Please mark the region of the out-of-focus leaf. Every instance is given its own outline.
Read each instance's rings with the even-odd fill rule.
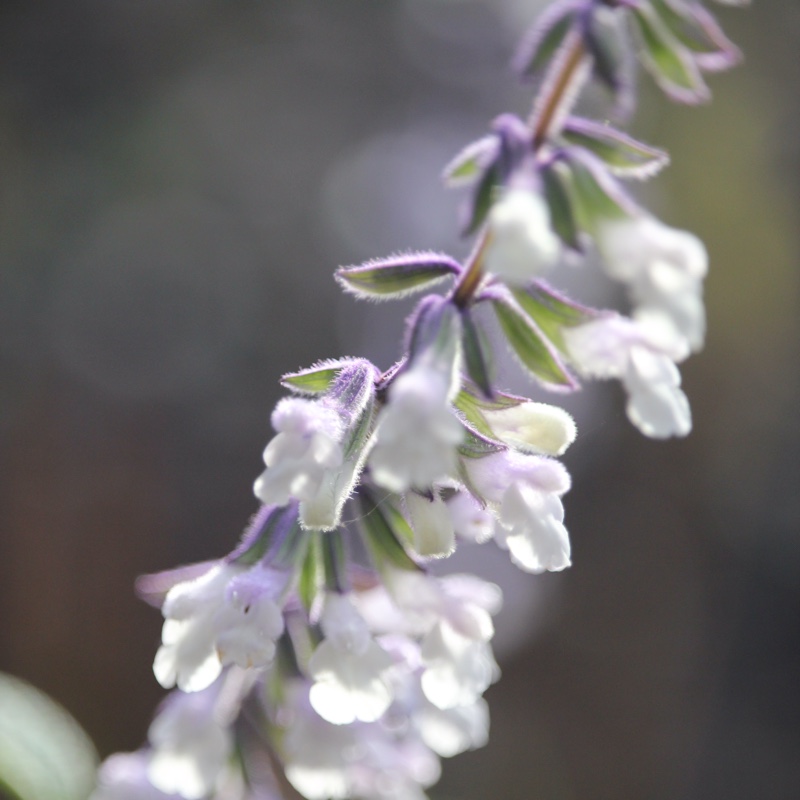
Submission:
[[[464,236],[476,233],[485,220],[493,203],[495,194],[501,182],[498,166],[493,165],[486,169],[478,181],[469,200],[466,222],[463,231]]]
[[[599,224],[610,220],[623,218],[636,210],[635,204],[602,161],[586,150],[576,148],[566,153],[565,162],[568,168],[571,208],[577,224],[581,230],[593,235],[596,231]]]
[[[690,52],[668,29],[650,4],[643,4],[633,9],[632,16],[636,23],[644,51],[642,57],[643,63],[661,88],[674,100],[688,104],[695,104],[707,101],[710,97],[710,93]]]
[[[4,787],[17,800],[85,800],[94,786],[97,758],[93,745],[85,732],[68,712],[42,692],[20,679],[0,673],[0,795]]]
[[[381,503],[363,488],[356,497],[359,514],[357,523],[367,550],[375,566],[379,571],[388,566],[416,572],[420,568],[407,552],[403,542],[410,542],[414,536],[405,520],[388,499]]]
[[[594,76],[614,93],[618,92],[625,83],[625,46],[622,39],[618,17],[609,9],[597,5],[590,17],[584,34],[585,42],[593,59],[592,67]]]
[[[516,73],[531,78],[545,68],[565,39],[574,22],[576,13],[582,4],[575,0],[562,0],[548,6],[542,13],[535,24],[524,37],[513,59],[512,66]]]
[[[466,146],[461,152],[456,155],[443,171],[443,177],[447,185],[451,187],[457,187],[471,184],[479,178],[485,168],[496,159],[500,144],[497,135],[488,135]]]
[[[490,353],[485,336],[470,313],[469,308],[462,313],[463,347],[464,358],[467,374],[485,396],[491,398],[493,394],[491,371]]]
[[[562,177],[559,173],[559,166],[557,164],[543,170],[541,174],[543,181],[545,198],[548,206],[553,229],[566,246],[580,252],[582,248],[577,225],[570,198]]]
[[[563,129],[561,135],[568,143],[585,148],[603,161],[614,174],[624,177],[630,177],[642,179],[651,177],[669,163],[669,156],[665,151],[649,146],[610,126],[589,120],[573,117],[568,120]]]
[[[300,573],[298,583],[298,594],[304,607],[309,611],[317,595],[323,576],[321,553],[321,534],[318,530],[311,533],[309,544]]]
[[[539,281],[526,287],[513,290],[514,297],[520,306],[536,323],[545,335],[562,353],[566,353],[567,349],[563,339],[563,328],[576,326],[587,323],[596,318],[599,312],[574,302]]]
[[[575,388],[576,384],[558,355],[556,350],[536,327],[534,322],[512,301],[495,300],[492,304],[506,339],[524,367],[535,377],[550,387],[568,390]]]
[[[347,558],[343,539],[340,531],[333,531],[325,534],[321,540],[321,548],[326,590],[336,592],[345,592],[349,590],[349,583],[346,571]]]
[[[463,456],[469,458],[481,458],[507,449],[503,444],[487,436],[477,432],[465,426],[465,435],[463,440],[458,449],[459,453]]]
[[[741,52],[725,34],[712,15],[696,2],[688,3],[677,3],[672,0],[651,0],[651,4],[672,35],[693,53],[695,61],[702,70],[717,71],[730,68],[741,60]]]

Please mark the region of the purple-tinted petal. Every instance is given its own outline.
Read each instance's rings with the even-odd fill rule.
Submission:
[[[150,605],[160,609],[163,604],[164,599],[169,590],[179,583],[193,580],[203,575],[219,562],[215,560],[210,560],[159,572],[140,576],[135,580],[135,590],[138,597]]]

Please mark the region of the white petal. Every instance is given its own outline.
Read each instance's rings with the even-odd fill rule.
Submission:
[[[339,650],[357,655],[365,653],[371,642],[371,637],[368,625],[354,605],[350,596],[332,592],[326,595],[324,607],[320,621],[321,627],[326,639]]]
[[[426,668],[421,677],[421,685],[426,698],[439,709],[445,709],[472,704],[498,676],[498,669],[488,644],[464,637],[446,624],[437,624],[426,636],[422,644],[422,655]]]
[[[211,685],[221,672],[221,665],[214,648],[216,629],[212,627],[210,616],[203,616],[198,618],[184,621],[168,620],[164,623],[164,634],[167,641],[157,651],[153,665],[154,674],[158,682],[165,688],[171,688],[176,685],[184,692],[192,692],[201,691]]]
[[[508,489],[502,505],[502,521],[511,533],[504,534],[504,541],[514,562],[524,570],[535,573],[546,571],[560,571],[570,566],[570,544],[567,531],[563,524],[563,507],[557,497],[532,490],[528,487],[516,484]]]
[[[491,539],[494,534],[494,519],[490,512],[483,508],[469,492],[461,491],[452,496],[446,503],[454,530],[457,536],[476,543],[482,543]]]
[[[543,198],[532,190],[513,188],[505,191],[500,199],[491,208],[488,219],[490,238],[484,254],[484,262],[487,270],[502,278],[514,283],[520,283],[544,274],[554,266],[560,255],[560,242],[551,227],[549,210]]]
[[[424,742],[441,757],[451,757],[468,750],[484,746],[488,742],[489,722],[488,704],[481,698],[472,705],[444,710],[438,708],[432,704],[426,704],[414,713],[414,722]]]
[[[451,410],[448,403],[449,380],[434,369],[422,366],[408,371],[399,376],[389,389],[389,401],[379,415],[375,445],[369,457],[372,476],[376,483],[396,493],[402,493],[410,488],[427,489],[435,482],[455,473],[456,464],[456,448],[463,438],[463,428]]]
[[[228,730],[218,725],[213,718],[214,694],[196,695],[172,695],[151,724],[148,733],[148,738],[154,749],[147,772],[150,781],[162,791],[169,793],[174,792],[190,800],[206,796],[215,786],[227,763],[231,750],[231,736]]]
[[[344,652],[325,639],[316,649],[309,662],[309,672],[315,681],[310,690],[309,696],[313,709],[330,723],[338,725],[348,724],[357,719],[366,722],[374,721],[381,717],[391,703],[392,695],[382,676],[392,664],[391,659],[376,642],[371,642],[364,653],[357,655]]]
[[[409,513],[411,525],[414,533],[414,548],[419,556],[434,558],[443,558],[449,556],[455,549],[455,532],[447,507],[441,499],[436,495],[432,501],[414,492],[409,492],[406,496],[406,505]]]
[[[310,766],[300,763],[288,763],[285,770],[287,779],[299,793],[310,800],[340,800],[347,797],[349,793],[349,786],[343,770],[335,767],[327,768]]]

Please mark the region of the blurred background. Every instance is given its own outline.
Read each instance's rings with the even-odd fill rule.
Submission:
[[[60,701],[88,732],[101,755],[139,747],[161,692],[150,671],[160,632],[160,615],[133,597],[136,575],[227,553],[256,505],[251,491],[283,372],[345,353],[368,356],[385,368],[396,358],[405,305],[370,307],[340,296],[331,277],[334,267],[408,248],[436,248],[463,257],[468,246],[454,236],[459,197],[440,188],[440,169],[460,147],[483,134],[491,118],[507,109],[526,115],[531,92],[508,79],[507,61],[518,36],[543,4],[534,0],[170,0],[47,0],[37,3],[5,0],[0,12],[0,670],[25,679]],[[790,800],[800,796],[800,300],[798,263],[800,99],[797,89],[800,6],[796,0],[770,0],[744,10],[718,8],[719,19],[748,56],[744,67],[710,79],[715,102],[698,110],[672,106],[641,77],[643,100],[632,131],[671,152],[674,165],[640,195],[666,222],[698,232],[710,251],[708,347],[682,368],[696,426],[688,440],[662,443],[645,440],[627,423],[618,386],[592,386],[570,404],[581,435],[566,459],[575,481],[566,503],[575,567],[562,575],[527,576],[506,567],[503,553],[477,558],[465,547],[457,564],[505,584],[508,608],[497,624],[502,681],[487,693],[494,719],[490,746],[448,762],[434,798],[526,800]],[[587,270],[568,279],[589,302],[616,302]],[[541,393],[509,377],[507,388]]]

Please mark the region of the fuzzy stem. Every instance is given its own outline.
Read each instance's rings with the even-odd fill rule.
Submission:
[[[464,271],[453,295],[453,302],[460,309],[466,308],[470,303],[483,277],[482,265],[484,254],[488,246],[491,237],[491,233],[488,228],[484,226],[477,245],[474,250],[467,267]]]
[[[530,120],[533,146],[534,151],[539,150],[553,133],[553,129],[565,115],[564,103],[569,96],[574,94],[586,53],[583,37],[579,34],[574,34],[567,50],[554,64],[555,72],[547,77],[542,88],[543,96],[537,97]]]
[[[565,103],[581,84],[579,80],[581,68],[585,63],[586,51],[582,36],[575,35],[566,51],[553,65],[554,72],[549,75],[542,88],[542,95],[536,98],[530,121],[533,147],[534,152],[540,149],[552,134],[554,126],[565,117]],[[456,306],[463,309],[469,306],[483,278],[483,258],[491,237],[489,229],[484,227],[480,238],[467,267],[463,273],[453,295],[453,301]]]

